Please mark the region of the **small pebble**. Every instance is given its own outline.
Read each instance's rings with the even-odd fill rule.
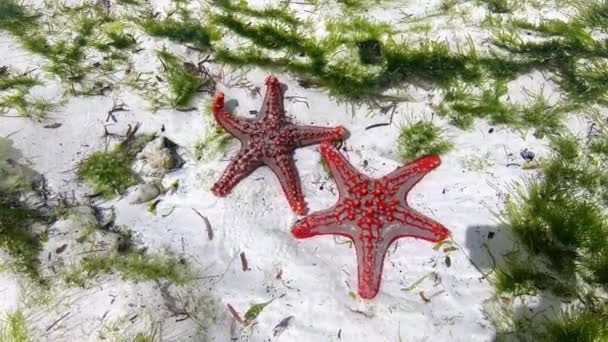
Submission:
[[[143,184],[138,187],[135,192],[130,203],[133,204],[139,204],[144,203],[150,201],[154,199],[160,195],[160,191],[156,185],[149,183]]]
[[[525,160],[528,161],[532,161],[535,157],[535,153],[531,151],[526,148],[520,152],[521,157]]]
[[[57,248],[56,251],[57,254],[60,254],[65,251],[68,245],[67,244],[63,244],[63,245]]]

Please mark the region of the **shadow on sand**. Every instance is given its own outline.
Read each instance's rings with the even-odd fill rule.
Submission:
[[[524,298],[496,294],[492,297],[487,299],[484,304],[484,312],[487,318],[495,324],[496,332],[491,341],[522,341],[527,342],[537,341],[537,336],[530,333],[543,321],[557,319],[560,312],[560,300],[548,291],[543,291],[532,297]],[[509,256],[519,252],[525,248],[518,244],[516,238],[512,235],[508,226],[503,224],[497,225],[472,225],[467,228],[465,246],[470,260],[481,273],[480,278],[494,286],[494,278],[497,272],[505,272],[505,261]]]

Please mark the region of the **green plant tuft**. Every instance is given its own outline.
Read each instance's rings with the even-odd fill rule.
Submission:
[[[143,250],[136,250],[130,249],[124,253],[117,253],[111,256],[94,256],[85,258],[82,262],[64,275],[65,281],[71,285],[82,285],[86,283],[86,280],[103,274],[108,274],[114,272],[119,272],[123,279],[134,281],[150,281],[154,280],[165,279],[177,285],[183,285],[193,279],[192,273],[182,259],[169,255],[145,253]]]
[[[34,20],[34,15],[30,14],[25,7],[21,5],[15,0],[4,0],[0,2],[0,30],[5,30],[12,33],[21,32],[26,29],[27,26],[31,25]]]
[[[160,20],[152,18],[147,18],[138,22],[138,23],[146,33],[154,37],[168,38],[168,39],[179,43],[190,44],[194,47],[202,51],[206,51],[210,49],[213,35],[208,29],[202,26],[199,22],[186,18],[179,20],[168,18]]]
[[[42,248],[39,239],[30,232],[30,224],[37,220],[37,215],[31,210],[16,202],[9,203],[3,202],[0,203],[0,248],[5,249],[13,259],[11,265],[15,272],[22,273],[34,280],[40,283],[45,283],[40,277],[39,270],[40,263],[38,256]]]
[[[200,90],[205,86],[211,84],[211,79],[205,79],[194,70],[189,68],[175,56],[164,50],[156,52],[159,58],[160,58],[164,67],[164,72],[172,94],[172,104],[176,107],[183,107],[188,105],[196,92]]]
[[[514,296],[535,295],[542,291],[548,290],[552,291],[555,295],[568,299],[573,298],[577,295],[577,290],[576,285],[573,279],[564,279],[539,270],[533,259],[523,260],[520,258],[511,257],[506,259],[504,264],[495,275],[493,279],[495,288],[498,294],[509,294]]]
[[[90,156],[80,164],[77,173],[78,177],[85,180],[93,185],[95,193],[99,194],[106,198],[111,198],[124,192],[129,187],[138,183],[140,179],[131,168],[132,159],[121,150],[108,152],[96,152]]]
[[[40,262],[38,257],[42,248],[40,238],[31,233],[31,224],[43,220],[37,212],[27,207],[19,201],[20,195],[31,189],[31,181],[20,166],[11,160],[10,146],[5,139],[0,138],[0,247],[10,255],[12,259],[10,265],[15,272],[22,273],[40,284],[46,283],[41,277],[39,271]]]
[[[13,312],[9,312],[5,314],[5,318],[3,319],[3,323],[0,327],[0,342],[27,342],[31,341],[30,336],[29,338],[28,324],[25,316],[21,310],[18,310]]]
[[[110,151],[100,151],[94,153],[82,161],[79,165],[76,174],[79,178],[85,180],[93,186],[95,193],[105,198],[112,198],[123,193],[129,187],[139,183],[140,179],[136,173],[130,168],[138,152],[140,152],[147,143],[154,139],[154,135],[141,134],[136,136],[135,133],[139,126],[132,130],[130,128],[127,136],[123,142],[117,145]]]
[[[559,320],[549,322],[546,326],[546,335],[542,336],[542,341],[561,342],[579,341],[584,342],[596,342],[608,340],[608,308],[606,304],[601,305],[594,305],[593,307],[581,309],[572,309],[565,312],[561,315]]]
[[[586,281],[608,287],[608,219],[604,210],[608,202],[608,190],[604,187],[608,182],[608,173],[606,169],[608,158],[603,154],[598,154],[592,149],[583,149],[575,137],[562,136],[553,138],[554,157],[543,163],[544,179],[530,181],[526,190],[520,190],[517,195],[507,201],[506,218],[514,233],[531,254],[546,259],[551,269],[563,279],[574,279],[576,274],[580,274]]]
[[[41,98],[32,98],[28,95],[26,87],[18,87],[14,92],[0,96],[0,116],[7,113],[11,110],[16,111],[19,116],[39,121],[43,121],[51,111],[53,111],[56,105],[45,99]]]
[[[229,13],[238,13],[249,16],[253,18],[263,19],[270,18],[273,20],[277,20],[294,27],[304,24],[300,20],[295,17],[294,13],[292,13],[285,8],[277,7],[266,7],[262,9],[255,9],[251,7],[245,1],[219,0],[212,0],[212,3],[216,6]]]
[[[40,81],[33,77],[26,75],[21,75],[13,76],[5,74],[0,73],[0,92],[11,88],[20,87],[28,88],[36,85],[40,84]]]
[[[477,0],[478,2],[483,3],[487,6],[488,10],[494,13],[499,13],[501,14],[508,13],[512,12],[515,8],[515,3],[510,0]]]
[[[412,160],[427,155],[442,155],[446,153],[452,148],[452,144],[442,137],[441,129],[430,122],[418,121],[418,122],[401,127],[397,144],[399,153],[402,159],[407,160]]]

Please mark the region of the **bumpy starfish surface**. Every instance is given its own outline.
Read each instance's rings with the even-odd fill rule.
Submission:
[[[380,179],[371,179],[357,171],[328,141],[321,144],[321,152],[335,180],[340,198],[332,208],[314,213],[297,222],[291,230],[295,238],[306,238],[318,235],[339,235],[349,238],[354,242],[358,265],[358,292],[362,298],[370,299],[376,296],[379,290],[385,254],[390,244],[395,240],[402,237],[412,237],[434,242],[441,241],[449,236],[449,231],[441,225],[411,208],[406,199],[408,192],[431,170],[440,165],[440,159],[436,156],[427,156],[408,163]]]
[[[318,143],[322,141],[341,139],[347,131],[342,127],[330,128],[311,126],[297,126],[287,122],[283,105],[283,95],[278,78],[269,75],[266,79],[267,92],[257,118],[251,119],[236,117],[224,110],[224,96],[221,92],[216,97],[213,104],[213,114],[218,123],[227,131],[241,142],[241,148],[238,154],[230,163],[219,180],[212,188],[213,193],[218,196],[225,196],[242,180],[263,164],[267,166],[277,175],[289,203],[294,212],[298,214],[303,214],[307,212],[300,181],[293,158],[293,151],[297,148]]]

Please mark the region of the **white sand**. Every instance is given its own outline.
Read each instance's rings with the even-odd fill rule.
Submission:
[[[136,241],[153,251],[168,249],[185,258],[201,276],[217,276],[171,292],[209,299],[217,318],[206,335],[209,341],[228,341],[231,336],[239,340],[272,341],[274,327],[287,316],[295,316],[288,328],[276,339],[284,341],[488,341],[495,332],[482,310],[483,302],[492,296],[492,288],[468,258],[482,266],[489,266],[484,243],[494,250],[504,249],[506,243],[497,216],[503,206],[504,192],[520,179],[536,173],[505,165],[511,162],[521,163],[520,150],[527,148],[542,156],[547,143],[498,126],[492,134],[487,124],[479,121],[471,131],[462,132],[435,115],[433,122],[442,126],[454,144],[454,150],[443,157],[443,164],[417,185],[408,198],[413,207],[447,226],[458,249],[449,253],[451,268],[445,264],[446,252],[433,250],[433,243],[402,238],[390,250],[386,258],[380,293],[373,301],[354,299],[348,294],[357,290],[355,250],[329,236],[297,241],[289,233],[297,217],[290,211],[276,177],[266,168],[259,169],[238,185],[230,196],[218,200],[208,189],[238,149],[238,141],[230,143],[225,155],[203,163],[194,160],[193,147],[207,123],[198,111],[186,112],[165,109],[151,113],[145,100],[123,89],[105,97],[70,98],[49,120],[63,125],[56,129],[47,129],[26,119],[0,117],[0,136],[8,136],[23,155],[22,161],[47,177],[49,188],[56,193],[72,193],[82,202],[90,187],[75,181],[74,166],[87,155],[104,147],[103,128],[108,111],[116,103],[125,103],[130,111],[115,113],[119,123],[108,125],[108,131],[123,134],[131,123],[142,122],[142,132],[159,132],[162,125],[166,128],[165,135],[185,149],[185,167],[166,176],[165,185],[177,179],[180,185],[177,193],[163,196],[155,217],[142,205],[129,204],[128,196],[99,204],[103,208],[115,207],[118,225],[131,227]],[[164,341],[205,341],[192,320],[177,321],[165,305],[157,283],[133,283],[121,280],[119,274],[103,276],[90,289],[55,287],[51,307],[23,305],[27,293],[18,294],[21,285],[9,271],[0,273],[0,312],[25,308],[35,341],[93,341],[114,336],[106,328],[114,324],[121,333],[132,334],[155,327]],[[364,130],[367,125],[388,121],[383,115],[368,115],[368,109],[338,104],[321,90],[303,89],[290,75],[276,74],[288,87],[286,96],[304,96],[308,105],[286,101],[285,107],[293,122],[327,126],[344,125],[350,132],[347,155],[351,162],[369,175],[379,177],[401,165],[395,150],[400,123],[431,118],[432,109],[425,90],[415,89],[410,94],[419,101],[399,104],[392,126]],[[336,199],[333,182],[322,171],[316,146],[297,150],[297,163],[311,212],[331,206]],[[42,59],[26,55],[10,37],[0,35],[0,64],[22,70],[41,65]],[[227,303],[243,315],[250,305],[274,299],[252,326],[231,333]],[[135,58],[137,68],[157,69],[154,49],[164,45],[184,57],[184,48],[143,37],[147,50]],[[239,102],[236,112],[243,115],[261,106],[261,97],[250,97],[245,90],[225,87],[221,82],[217,89]],[[544,78],[524,76],[509,86],[515,98],[522,87],[538,89]],[[424,1],[410,1],[403,11],[420,15],[435,5]],[[209,217],[215,237],[209,241],[202,221],[191,208]],[[265,71],[253,70],[244,76],[262,89]],[[393,8],[373,11],[373,15],[386,21],[400,16]],[[47,96],[61,94],[61,87],[50,83],[36,91]],[[239,254],[245,252],[251,271],[242,272]],[[432,275],[410,291],[401,290],[432,271]],[[438,38],[463,36],[456,31],[445,31]],[[483,33],[471,31],[482,46]],[[49,326],[68,312],[68,316],[47,331]],[[198,97],[194,103],[200,107],[208,98]],[[486,239],[489,231],[497,232],[494,239]],[[425,304],[420,292],[432,300]],[[167,1],[155,5],[166,9]],[[162,217],[174,207],[172,215]],[[283,281],[275,279],[280,271]]]

